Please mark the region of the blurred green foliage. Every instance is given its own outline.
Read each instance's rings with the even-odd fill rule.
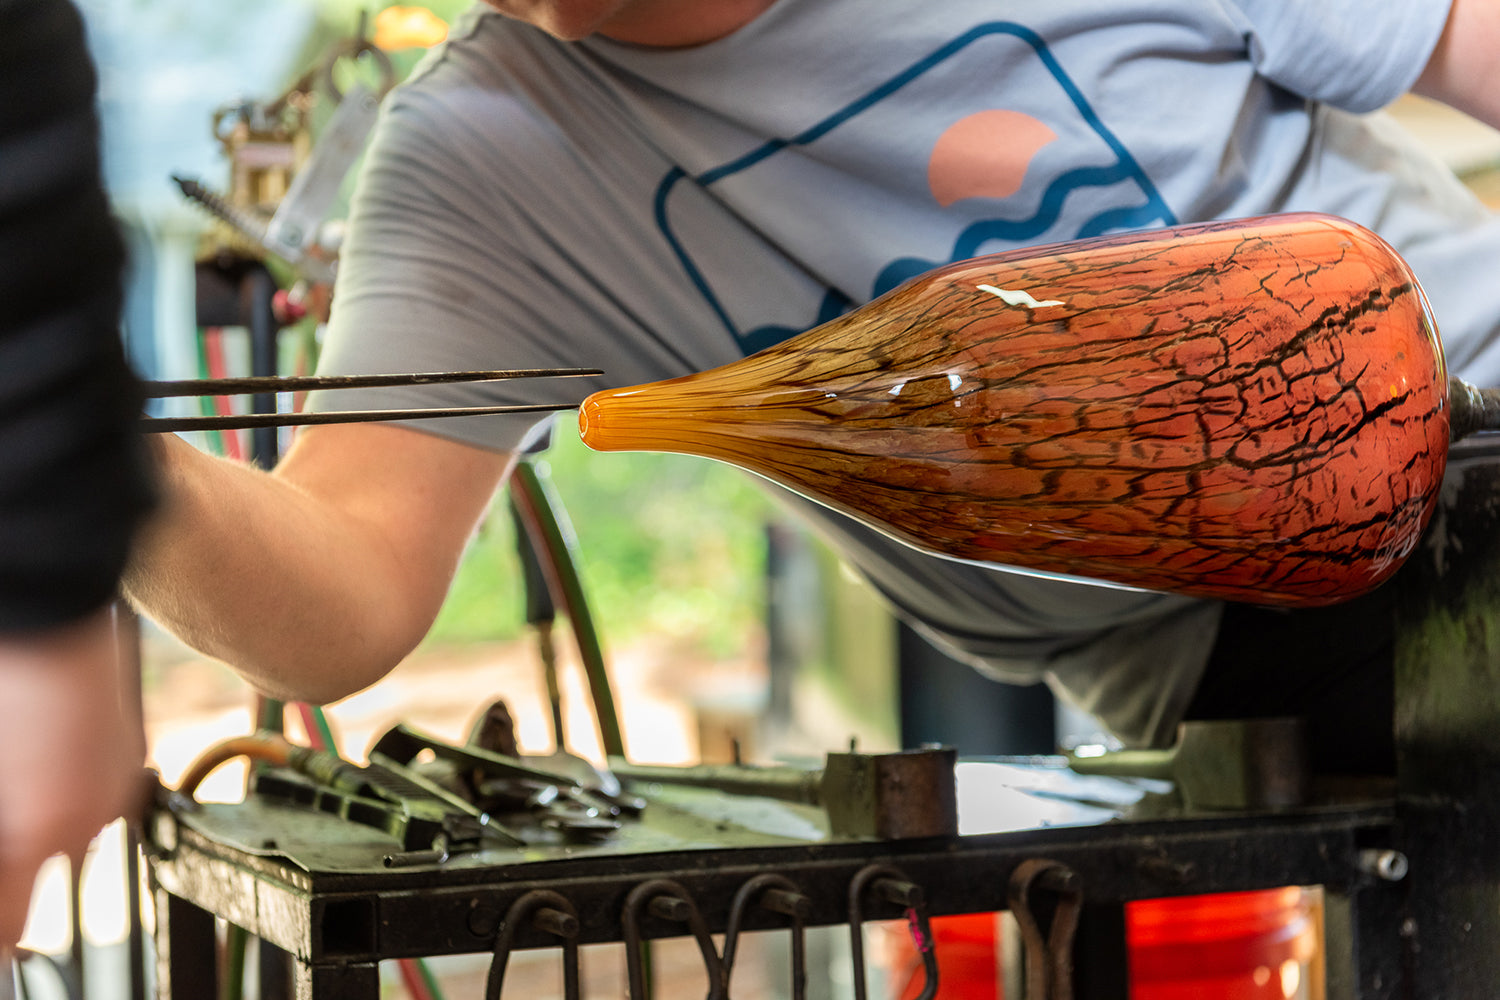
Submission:
[[[577,537],[576,553],[588,603],[606,644],[648,634],[683,644],[716,659],[738,653],[758,630],[764,614],[765,523],[773,504],[744,472],[706,460],[663,454],[596,454],[582,445],[570,420],[561,419],[554,434],[554,444],[543,460]],[[469,549],[428,643],[467,642],[515,636],[523,624],[524,604],[511,521],[501,496]]]

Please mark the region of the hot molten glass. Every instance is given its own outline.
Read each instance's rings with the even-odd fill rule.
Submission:
[[[579,414],[583,440],[594,449],[667,451],[710,457],[748,469],[923,549],[956,558],[1105,580],[1137,587],[1266,604],[1319,605],[1347,599],[1378,586],[1412,551],[1433,507],[1449,443],[1448,379],[1429,306],[1408,266],[1384,241],[1350,222],[1321,215],[1287,215],[1094,239],[981,257],[938,268],[831,322],[738,362],[682,378],[592,395]]]

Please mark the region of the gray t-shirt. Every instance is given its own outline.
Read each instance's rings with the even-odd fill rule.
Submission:
[[[596,38],[569,44],[489,12],[472,11],[388,103],[356,198],[322,370],[328,373],[583,365],[606,370],[589,388],[637,384],[723,364],[813,326],[941,263],[1018,246],[1205,219],[1313,209],[1342,215],[1380,232],[1406,255],[1433,300],[1452,369],[1482,383],[1500,377],[1500,295],[1486,265],[1500,257],[1500,225],[1440,166],[1373,111],[1406,91],[1422,69],[1447,15],[1446,1],[1281,3],[1259,0],[1050,0],[1045,4],[965,0],[782,0],[732,36],[700,47],[662,51]],[[814,504],[792,500],[911,622],[960,656],[1011,681],[1046,679],[1132,744],[1169,738],[1202,672],[1221,609],[1210,602],[1032,577],[932,558]],[[525,382],[366,393],[354,406],[552,402],[578,384]],[[426,421],[419,428],[495,450],[526,444],[534,417]]]

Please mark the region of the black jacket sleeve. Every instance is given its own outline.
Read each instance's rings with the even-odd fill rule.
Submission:
[[[69,0],[0,0],[0,632],[43,628],[73,620],[102,605],[112,593],[125,560],[130,533],[152,498],[141,444],[133,425],[141,404],[118,336],[124,251],[101,184],[95,74],[85,44],[82,20]]]

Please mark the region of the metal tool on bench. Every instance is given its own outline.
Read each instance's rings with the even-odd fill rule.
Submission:
[[[376,740],[369,755],[411,767],[424,750],[432,755],[445,777],[436,779],[457,782],[475,806],[485,811],[506,816],[518,826],[525,820],[566,840],[593,840],[618,830],[623,819],[639,813],[647,804],[636,796],[621,793],[607,781],[580,781],[576,774],[546,769],[522,759],[472,745],[458,746],[419,732],[399,723]]]
[[[442,832],[442,843],[428,837],[428,848],[444,852],[468,846],[476,847],[487,841],[513,846],[525,843],[518,835],[508,830],[472,804],[389,759],[372,753],[369,765],[358,765],[326,752],[298,748],[292,758],[297,772],[335,791],[350,796],[391,803],[406,817],[405,829],[410,829],[417,820]],[[268,786],[268,775],[262,774],[254,783],[254,791],[263,794],[275,794]],[[419,849],[418,843],[408,842],[407,850]]]
[[[172,810],[195,809],[194,793],[206,776],[224,762],[243,756],[267,765],[252,770],[248,790],[258,795],[304,807],[387,833],[401,846],[385,863],[414,863],[413,856],[429,861],[444,861],[451,851],[480,848],[487,842],[515,846],[525,841],[472,804],[390,760],[373,755],[370,764],[360,765],[330,752],[293,744],[277,733],[263,732],[224,740],[202,753],[180,780],[177,790],[166,794],[165,802]]]
[[[742,795],[753,795],[823,807],[827,814],[831,832],[834,836],[885,839],[898,839],[952,835],[957,834],[956,751],[951,748],[927,748],[909,751],[869,754],[854,752],[828,754],[823,769],[812,769],[787,765],[702,765],[683,767],[640,765],[612,759],[609,768],[617,777],[638,787],[644,783],[688,785]]]
[[[1172,781],[1185,809],[1226,810],[1291,808],[1308,802],[1309,772],[1304,721],[1299,718],[1264,718],[1260,719],[1184,722],[1179,726],[1177,743],[1165,749],[1075,750],[1067,755],[1070,768],[1080,773],[1124,777],[1143,777]]]

